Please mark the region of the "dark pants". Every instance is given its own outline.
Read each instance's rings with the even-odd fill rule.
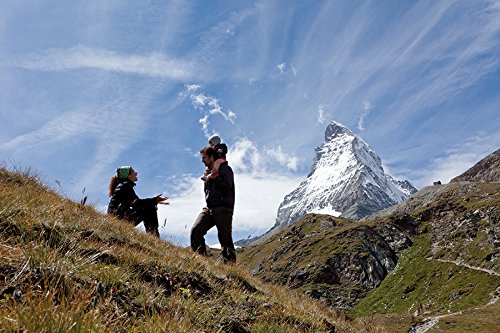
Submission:
[[[205,207],[193,224],[191,231],[191,249],[203,255],[207,255],[206,250],[206,245],[204,237],[208,231],[215,226],[217,227],[218,235],[218,239],[221,246],[221,254],[225,262],[236,262],[236,255],[232,237],[232,224],[233,210],[225,207],[218,207],[210,209]]]
[[[124,218],[135,226],[142,222],[144,223],[145,228],[146,232],[155,236],[159,237],[157,211],[156,206],[148,205],[150,206],[146,206],[133,209],[130,210],[126,213]]]

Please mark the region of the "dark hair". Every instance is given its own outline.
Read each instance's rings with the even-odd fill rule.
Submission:
[[[208,146],[206,146],[200,150],[200,154],[204,154],[208,156],[208,157],[213,156],[214,156],[214,159],[218,159],[219,157],[219,155],[216,149],[212,147]]]
[[[217,151],[220,157],[225,157],[228,151],[227,145],[223,143],[220,143],[214,146],[214,147]]]
[[[119,180],[117,176],[112,176],[110,180],[108,191],[109,198],[110,197],[114,194],[113,193],[119,182]]]

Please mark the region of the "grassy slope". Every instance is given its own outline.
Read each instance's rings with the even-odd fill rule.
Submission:
[[[494,332],[500,325],[500,318],[498,314],[499,304],[486,305],[494,296],[499,297],[500,276],[458,265],[441,260],[455,260],[459,255],[461,263],[488,269],[498,270],[498,260],[491,261],[484,258],[497,250],[483,240],[486,236],[483,230],[490,223],[498,224],[498,217],[489,222],[480,219],[478,232],[473,237],[462,228],[455,228],[436,242],[443,248],[435,253],[431,251],[429,237],[432,223],[439,223],[444,215],[431,218],[430,222],[421,225],[422,232],[419,237],[413,239],[415,245],[400,253],[398,267],[388,275],[381,285],[358,303],[351,313],[355,316],[366,316],[376,313],[376,323],[385,326],[388,330],[396,332],[407,332],[399,326],[393,324],[399,320],[409,323],[434,315],[456,314],[441,319],[439,323],[429,332]],[[440,199],[412,213],[414,218],[445,205],[455,207],[456,215],[452,218],[459,222],[476,209],[498,209],[500,202],[500,184],[496,183],[475,184],[475,190],[459,193],[460,184],[453,184],[450,191]],[[411,317],[420,306],[420,311],[416,318]]]
[[[493,298],[490,294],[500,283],[500,277],[490,275],[484,272],[462,267],[449,263],[438,262],[428,258],[429,250],[429,243],[426,235],[421,235],[410,249],[403,251],[400,256],[400,261],[397,268],[386,277],[380,286],[359,302],[352,312],[353,315],[367,315],[373,313],[414,313],[419,306],[426,312],[434,314],[442,314],[458,311],[462,309],[481,306],[489,302]]]
[[[498,225],[498,219],[489,222],[483,219],[478,219],[478,233],[472,235],[465,224],[461,227],[454,228],[442,238],[434,239],[435,243],[442,248],[435,253],[431,252],[429,237],[437,237],[432,225],[436,226],[450,222],[443,217],[448,217],[456,222],[469,219],[476,209],[486,209],[498,208],[500,201],[500,183],[477,184],[465,190],[460,184],[455,184],[433,201],[408,211],[417,221],[428,220],[420,226],[419,236],[412,236],[413,246],[399,254],[399,262],[396,270],[392,271],[379,286],[357,304],[350,314],[366,325],[376,324],[384,326],[391,332],[406,332],[416,322],[428,316],[445,314],[463,310],[463,315],[447,318],[440,323],[440,331],[455,331],[452,322],[460,322],[461,328],[474,327],[481,327],[477,332],[493,332],[500,323],[492,308],[498,309],[498,304],[481,308],[493,298],[492,292],[500,285],[500,278],[481,271],[459,266],[438,260],[455,260],[458,256],[461,262],[486,269],[498,270],[498,261],[485,259],[497,250],[485,242],[485,229],[491,223]],[[344,238],[338,237],[364,224],[372,225],[386,222],[387,218],[381,218],[376,221],[355,223],[318,215],[310,215],[259,246],[246,248],[242,259],[249,269],[266,266],[265,272],[260,274],[267,280],[279,281],[280,271],[290,271],[289,263],[297,263],[300,268],[338,252],[352,253],[360,244],[360,239]],[[272,264],[270,258],[279,254],[277,249],[290,249]],[[417,317],[412,316],[420,305],[422,309]],[[428,214],[431,218],[422,218]]]
[[[288,271],[290,264],[294,263],[294,269],[298,269],[303,268],[312,263],[318,262],[322,262],[337,253],[343,253],[352,251],[356,247],[362,247],[362,242],[358,239],[353,239],[339,238],[339,235],[357,227],[357,224],[347,220],[324,215],[312,214],[305,216],[296,223],[288,227],[280,234],[273,236],[264,243],[249,247],[244,249],[244,253],[241,258],[246,267],[253,268],[260,266],[264,269],[263,277],[269,281],[276,281],[283,275],[282,271]],[[287,281],[280,281],[284,283]]]
[[[211,258],[196,257],[189,251],[139,232],[125,223],[99,213],[91,207],[79,205],[61,197],[47,188],[28,172],[10,172],[0,167],[0,316],[0,332],[102,332],[106,331],[153,332],[327,332],[336,327],[336,332],[383,332],[376,327],[348,322],[333,311],[288,289],[262,283],[240,267],[220,264]]]

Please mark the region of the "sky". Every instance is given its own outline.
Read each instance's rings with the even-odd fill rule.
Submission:
[[[316,147],[322,144],[326,127],[332,121],[340,122],[366,141],[379,154],[388,173],[421,189],[438,179],[445,183],[500,147],[500,1],[324,0],[201,1],[45,0],[0,0],[0,160],[3,166],[36,170],[47,185],[66,196],[79,201],[84,195],[98,210],[104,210],[108,202],[107,185],[117,166],[131,165],[139,172],[136,193],[143,198],[162,193],[170,198],[171,205],[158,208],[162,238],[184,246],[188,244],[190,227],[204,205],[201,175],[204,169],[198,154],[211,134],[217,133],[229,147],[228,160],[235,173],[237,197],[232,231],[236,240],[261,234],[273,226],[279,204],[310,172]],[[215,230],[206,235],[208,244],[218,243]]]

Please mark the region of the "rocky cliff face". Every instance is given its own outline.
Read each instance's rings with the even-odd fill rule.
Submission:
[[[316,155],[312,170],[307,179],[301,183],[299,187],[285,197],[278,210],[275,227],[285,227],[307,213],[320,213],[349,218],[358,219],[385,208],[401,202],[417,190],[407,181],[396,181],[384,172],[380,157],[359,137],[353,134],[349,129],[338,123],[332,122],[327,128],[325,134],[325,142],[316,149]]]
[[[397,278],[397,270],[393,278],[395,284],[388,290],[396,290],[394,300],[383,300],[376,306],[387,307],[396,302],[401,302],[410,309],[414,304],[425,303],[433,304],[440,311],[449,309],[450,304],[465,305],[468,298],[473,302],[481,302],[494,292],[500,281],[500,183],[470,183],[432,186],[419,192],[404,203],[396,206],[380,215],[372,216],[370,221],[351,221],[326,215],[308,214],[281,232],[273,235],[257,245],[247,247],[240,256],[242,262],[255,274],[266,280],[296,288],[310,296],[321,300],[333,307],[350,308],[379,286],[398,265],[403,250],[408,250],[410,258],[399,271],[407,270],[405,277]],[[477,274],[472,279],[480,279],[485,287],[480,291],[470,283],[465,287],[461,281],[471,279],[470,274]],[[440,287],[430,293],[428,284]],[[412,250],[418,240],[418,251]],[[413,262],[419,262],[415,267],[409,265]]]
[[[259,246],[246,248],[243,253],[243,260],[249,267],[253,273],[267,280],[297,288],[314,298],[321,299],[331,306],[345,308],[351,307],[371,290],[377,287],[389,272],[396,267],[398,252],[412,245],[409,235],[415,232],[414,222],[405,218],[374,226],[325,215],[309,214]]]
[[[454,178],[449,182],[462,182],[466,181],[473,182],[500,182],[500,149],[497,150],[480,161],[471,168],[461,175]]]

